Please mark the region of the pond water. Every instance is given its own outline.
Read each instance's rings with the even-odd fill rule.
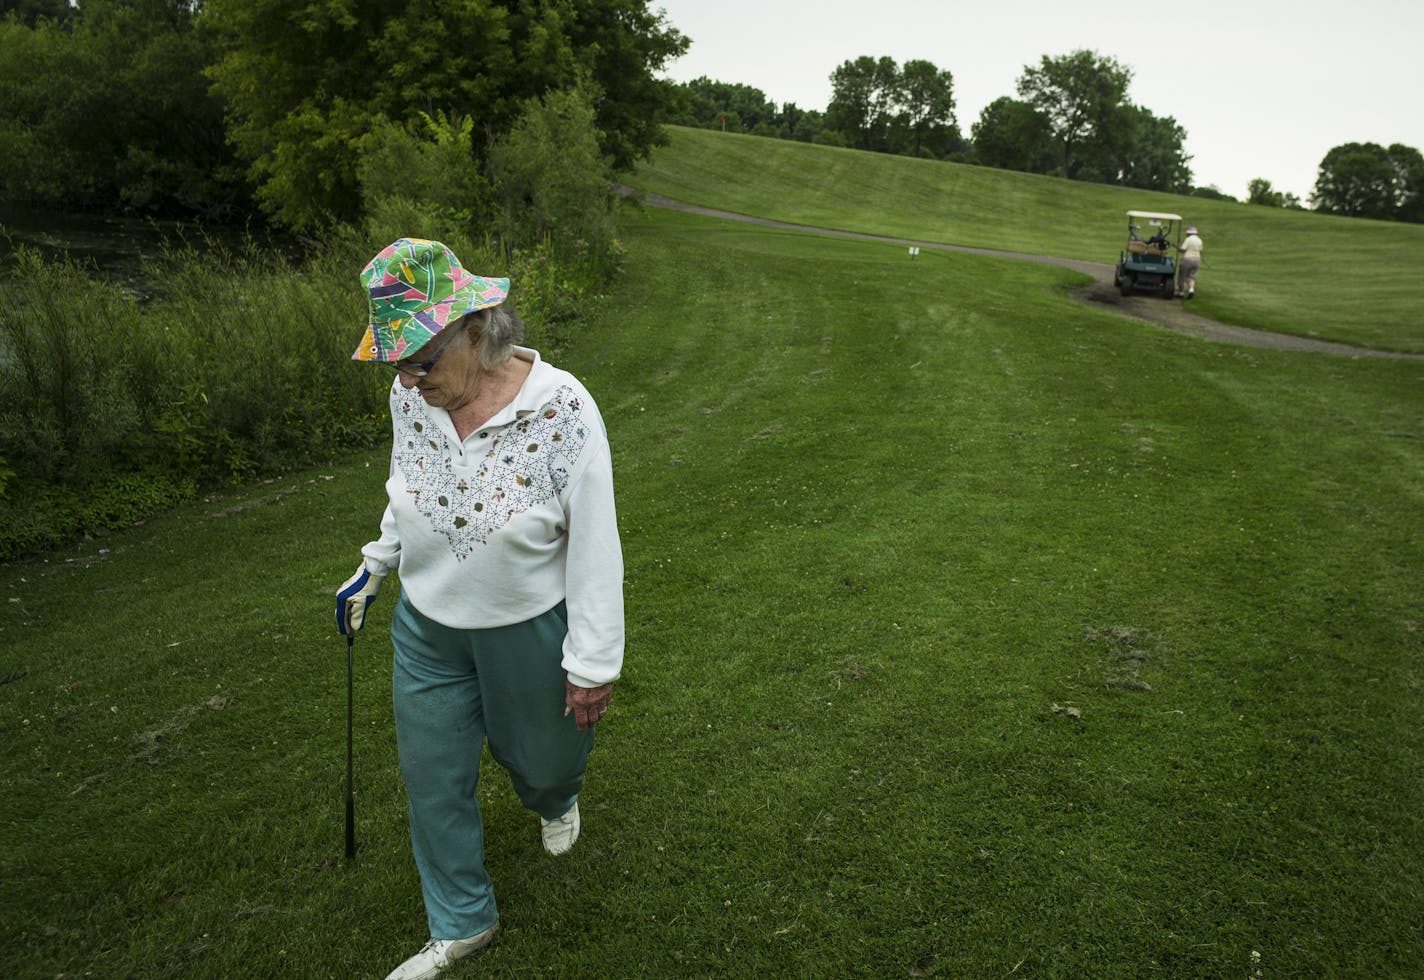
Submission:
[[[29,245],[48,257],[69,256],[76,264],[121,283],[143,300],[149,292],[144,286],[143,259],[161,256],[165,243],[181,245],[186,244],[202,252],[217,245],[238,250],[249,238],[263,245],[295,252],[297,245],[264,229],[226,226],[199,225],[118,214],[75,214],[0,204],[0,266],[9,265],[17,248]]]

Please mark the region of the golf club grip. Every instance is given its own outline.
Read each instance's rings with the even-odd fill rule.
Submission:
[[[354,635],[348,635],[347,737],[347,758],[345,814],[345,854],[348,859],[354,857],[356,848],[355,837],[353,772],[353,727],[354,705]]]

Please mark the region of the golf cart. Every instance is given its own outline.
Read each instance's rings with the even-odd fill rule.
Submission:
[[[1182,218],[1175,214],[1128,210],[1128,239],[1115,270],[1115,283],[1123,296],[1128,296],[1136,290],[1158,292],[1165,298],[1173,298],[1176,269],[1176,250]]]

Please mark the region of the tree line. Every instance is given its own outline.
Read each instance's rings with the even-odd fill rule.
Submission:
[[[260,211],[271,223],[306,233],[357,219],[390,197],[415,198],[516,238],[558,233],[572,242],[598,217],[587,196],[606,202],[612,175],[642,159],[661,141],[663,121],[1148,189],[1230,199],[1217,188],[1193,186],[1185,129],[1130,99],[1131,70],[1113,58],[1083,49],[1025,66],[1015,91],[988,104],[965,135],[956,116],[953,73],[926,61],[860,56],[831,72],[832,96],[825,110],[774,103],[755,87],[701,78],[678,86],[657,76],[690,42],[642,0],[469,0],[445,5],[406,0],[0,0],[0,201],[74,209],[107,208],[232,220]],[[1322,162],[1310,205],[1331,214],[1424,221],[1424,162],[1411,146],[1352,143],[1333,148]],[[1298,208],[1302,202],[1257,178],[1247,191],[1251,203]]]
[[[446,241],[471,268],[514,280],[528,342],[549,352],[577,327],[619,265],[614,176],[657,142],[668,86],[656,73],[688,43],[642,0],[82,0],[0,0],[0,202],[68,210],[117,210],[231,221],[257,217],[296,233],[296,248],[177,243],[146,257],[144,298],[64,257],[48,258],[22,244],[6,262],[17,287],[0,296],[0,560],[129,523],[205,491],[319,463],[390,437],[384,411],[390,376],[351,368],[349,357],[365,307],[351,278],[379,244],[410,233]]]
[[[670,118],[677,124],[992,167],[1225,200],[1236,199],[1213,186],[1194,186],[1185,129],[1170,116],[1161,117],[1128,98],[1133,71],[1112,58],[1084,49],[1060,56],[1043,55],[1038,64],[1025,66],[1016,84],[1016,97],[1004,95],[985,107],[965,138],[956,116],[952,73],[924,60],[910,60],[899,66],[892,58],[864,56],[843,62],[831,73],[832,95],[824,112],[787,103],[779,107],[758,88],[703,77],[677,86]],[[1339,215],[1424,222],[1424,160],[1417,149],[1399,144],[1348,143],[1332,149],[1321,162],[1310,204],[1318,211]],[[1268,179],[1256,178],[1247,185],[1248,204],[1304,209],[1298,196],[1275,190]]]
[[[233,220],[258,208],[271,222],[305,234],[357,219],[382,199],[398,194],[534,235],[570,220],[550,209],[572,205],[581,185],[597,186],[607,198],[613,171],[629,168],[661,139],[669,86],[656,74],[690,43],[644,0],[469,0],[444,5],[418,0],[79,0],[0,0],[0,200],[71,209],[108,208]]]
[[[909,60],[900,66],[893,58],[864,56],[843,62],[831,73],[832,96],[824,112],[804,109],[789,103],[779,109],[759,89],[702,78],[680,85],[671,119],[678,123],[897,154],[1183,193],[1192,191],[1185,132],[1171,117],[1160,118],[1127,100],[1131,71],[1112,58],[1082,49],[1061,57],[1044,56],[1038,66],[1027,66],[1017,85],[1020,98],[1001,97],[985,108],[966,139],[957,119],[952,73],[924,60]]]

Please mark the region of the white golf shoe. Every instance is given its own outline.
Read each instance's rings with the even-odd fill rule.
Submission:
[[[570,850],[578,838],[581,827],[577,800],[565,814],[553,820],[547,820],[541,817],[541,835],[544,848],[550,855],[560,855]]]
[[[498,922],[488,929],[465,939],[457,940],[429,939],[417,954],[408,959],[387,976],[385,980],[431,980],[454,961],[485,947],[491,943],[498,928]]]

